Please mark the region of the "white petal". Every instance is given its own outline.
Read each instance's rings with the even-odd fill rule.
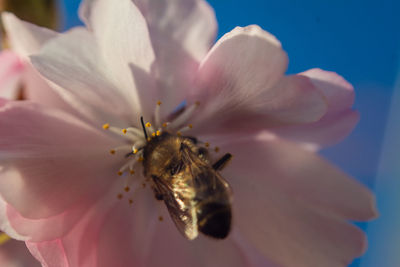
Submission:
[[[2,15],[2,21],[3,21],[7,36],[10,42],[12,49],[17,52],[20,56],[25,57],[38,52],[45,42],[57,36],[58,33],[46,28],[37,26],[35,25],[21,20],[11,13],[3,12]]]
[[[96,41],[91,33],[83,28],[76,28],[54,39],[46,44],[39,55],[31,57],[32,62],[36,69],[45,77],[57,85],[54,87],[63,98],[67,102],[82,114],[86,116],[100,126],[104,123],[108,122],[114,125],[125,127],[127,123],[136,122],[135,117],[139,117],[139,112],[134,104],[135,100],[134,92],[134,88],[130,91],[113,84],[108,76],[109,68],[102,60]]]

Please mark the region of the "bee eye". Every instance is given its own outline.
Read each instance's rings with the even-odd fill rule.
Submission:
[[[184,164],[180,163],[172,163],[169,167],[169,171],[171,175],[175,175],[175,174],[179,173],[182,168],[182,165]]]

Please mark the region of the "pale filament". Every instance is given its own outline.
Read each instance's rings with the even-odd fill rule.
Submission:
[[[124,132],[125,129],[121,129],[113,126],[108,126],[106,130],[108,130],[116,134],[124,137],[134,142],[138,141],[139,137],[127,132]]]
[[[185,132],[192,129],[193,128],[192,124],[190,124],[188,125],[183,127],[176,132],[178,132],[183,133],[181,132]]]
[[[129,153],[131,149],[131,146],[129,145],[121,145],[123,146],[119,146],[112,149],[110,151],[111,154],[116,154],[114,153],[119,152],[121,151],[125,153]]]
[[[199,104],[197,101],[196,103],[191,105],[185,109],[182,113],[169,124],[168,127],[169,128],[175,129],[184,124],[192,115],[195,110],[199,105]]]
[[[161,126],[161,122],[160,107],[162,103],[161,101],[158,101],[156,107],[155,106],[154,118],[155,126],[156,128],[160,128]]]
[[[142,139],[144,138],[144,135],[143,130],[133,127],[128,127],[127,129],[126,127],[127,133],[130,133]]]

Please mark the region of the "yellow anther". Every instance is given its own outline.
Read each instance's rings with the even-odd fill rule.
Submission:
[[[158,219],[160,222],[163,221],[163,217],[161,216],[160,215]]]
[[[7,235],[8,234],[2,233],[0,235],[0,245],[2,245],[8,241],[12,239]]]
[[[149,128],[150,126],[151,128],[151,123],[148,122],[144,125]]]
[[[129,199],[129,204],[133,204],[133,200],[131,199]]]
[[[114,155],[116,152],[114,149],[112,149],[108,152],[110,152],[110,154]]]
[[[181,136],[182,135],[181,132],[178,131],[176,134],[178,135],[176,136]]]
[[[156,135],[157,134],[153,132],[152,135],[152,137],[155,137]]]
[[[125,135],[127,133],[127,129],[122,129],[122,131]]]
[[[118,171],[117,175],[118,174],[120,176],[122,176],[123,172],[122,171]]]
[[[149,138],[148,136],[147,141],[150,142],[151,140],[150,136]]]
[[[157,104],[159,106],[163,103],[160,101],[158,101]]]
[[[144,158],[143,157],[140,157],[136,160],[140,162],[144,161]]]
[[[101,127],[105,130],[109,129],[110,125],[107,123],[105,124]]]
[[[164,128],[168,127],[167,126],[167,123],[163,123],[162,126]]]
[[[128,186],[123,189],[127,192],[131,191],[130,190],[130,186],[129,188]]]
[[[122,199],[123,197],[123,195],[122,194],[118,194],[117,197],[118,199]]]
[[[130,174],[133,175],[135,174],[135,171],[134,170],[130,170]]]
[[[138,151],[138,149],[134,148],[133,151],[133,152],[135,155]]]
[[[157,137],[158,136],[162,135],[161,134],[161,133],[158,129],[156,132]]]
[[[207,142],[205,142],[205,147],[209,148],[208,147],[211,145]]]
[[[219,147],[215,147],[214,151],[215,149],[215,152],[219,152],[220,148],[219,150]]]
[[[194,127],[192,126],[194,125],[190,124],[187,126],[191,129]]]

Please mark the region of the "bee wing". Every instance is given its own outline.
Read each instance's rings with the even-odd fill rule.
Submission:
[[[189,192],[195,190],[189,186],[187,186],[184,188],[180,187],[172,183],[168,183],[161,179],[155,179],[154,181],[158,189],[163,196],[163,199],[168,209],[171,218],[180,232],[188,239],[191,240],[195,239],[198,235],[197,222],[197,218],[195,206],[195,202],[192,196],[195,192]]]

